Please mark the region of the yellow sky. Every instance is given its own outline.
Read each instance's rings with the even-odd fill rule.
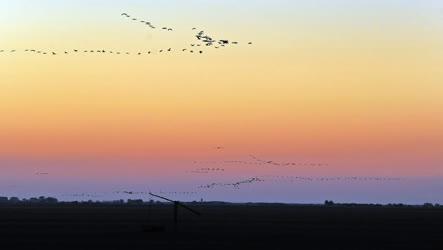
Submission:
[[[28,22],[21,20],[19,14],[10,14],[18,22],[15,28],[2,26],[7,37],[2,41],[4,48],[33,48],[61,51],[76,49],[107,49],[136,52],[173,47],[176,51],[168,55],[136,56],[97,55],[37,56],[19,52],[0,56],[1,91],[0,96],[0,134],[3,138],[0,149],[7,154],[24,155],[39,155],[152,154],[197,153],[201,148],[219,144],[228,144],[240,154],[249,150],[261,150],[270,154],[289,156],[295,151],[318,156],[343,152],[359,154],[353,151],[396,152],[441,152],[443,144],[443,108],[442,34],[436,29],[442,27],[440,23],[417,13],[415,22],[407,19],[410,10],[386,23],[386,17],[377,18],[375,10],[359,10],[366,14],[361,17],[344,15],[331,22],[322,19],[291,17],[291,10],[279,12],[271,9],[267,17],[274,17],[273,22],[264,20],[260,14],[267,14],[266,10],[244,17],[231,15],[237,21],[245,20],[236,26],[226,25],[219,18],[204,24],[206,29],[244,43],[236,47],[208,50],[202,55],[183,54],[177,51],[193,41],[192,21],[178,22],[177,18],[168,22],[179,26],[177,33],[169,34],[150,32],[141,26],[122,19],[119,14],[100,11],[100,18],[85,17],[90,24],[75,24],[72,13],[52,17],[30,16]],[[247,41],[254,41],[253,47],[245,45]]]

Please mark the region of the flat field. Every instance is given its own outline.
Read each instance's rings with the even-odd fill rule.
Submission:
[[[276,205],[224,205],[188,204],[193,208],[202,213],[200,217],[179,208],[179,221],[177,230],[174,229],[173,216],[173,207],[169,205],[133,206],[95,205],[60,205],[34,205],[0,206],[0,249],[443,249],[443,208],[357,206],[359,207],[332,206]]]

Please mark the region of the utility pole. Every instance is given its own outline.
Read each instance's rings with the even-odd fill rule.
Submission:
[[[174,201],[174,200],[163,197],[152,193],[149,193],[150,195],[166,201],[173,203],[173,213],[174,231],[177,232],[178,230],[178,208],[181,207],[191,212],[196,215],[200,216],[202,214],[199,212],[194,210],[178,201]]]

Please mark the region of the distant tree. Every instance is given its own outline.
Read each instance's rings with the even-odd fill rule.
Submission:
[[[52,197],[48,197],[45,199],[45,203],[52,203],[50,204],[58,203],[58,199]]]
[[[423,207],[427,207],[430,208],[435,206],[431,203],[425,203],[424,202]]]
[[[10,197],[9,200],[10,203],[19,203],[20,201],[21,200],[17,197]]]
[[[324,205],[326,206],[330,206],[334,205],[334,202],[333,201],[325,200]]]
[[[143,204],[143,200],[139,199],[134,200],[130,199],[128,199],[127,204],[132,205],[141,205]]]

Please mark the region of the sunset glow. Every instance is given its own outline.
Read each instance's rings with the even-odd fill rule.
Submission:
[[[213,1],[156,1],[16,0],[0,2],[0,49],[18,52],[0,54],[0,188],[4,194],[17,196],[52,195],[68,200],[73,199],[69,194],[88,191],[104,194],[98,199],[117,198],[112,192],[118,189],[151,190],[186,190],[200,192],[193,196],[178,199],[249,201],[320,202],[328,198],[347,201],[378,202],[443,202],[443,53],[443,1],[348,1],[338,0],[300,1],[279,0]],[[374,176],[403,178],[396,182],[262,183],[247,186],[243,189],[199,190],[198,186],[217,181],[236,181],[264,175],[314,176],[319,177],[348,176]],[[205,54],[180,53],[182,49],[195,41],[193,27],[207,31],[215,36],[240,41],[239,45],[221,49],[205,48]],[[27,48],[51,51],[102,50],[130,51],[131,55],[92,54],[38,55],[22,52]],[[123,12],[174,27],[176,32],[151,31],[119,16]],[[207,162],[252,161],[251,154],[275,162],[299,162],[307,166],[283,167]],[[203,167],[226,169],[222,174],[195,175],[188,172]],[[173,53],[136,56],[135,52],[173,48]],[[48,176],[36,176],[37,171],[48,171]]]

